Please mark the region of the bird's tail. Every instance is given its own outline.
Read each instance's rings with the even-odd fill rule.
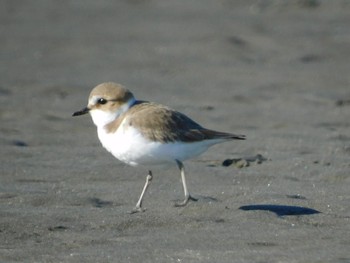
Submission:
[[[206,130],[201,131],[203,135],[204,134],[207,140],[208,139],[224,139],[231,140],[229,139],[240,140],[245,140],[246,138],[246,136],[244,135],[238,135],[230,133],[221,132],[212,130],[204,129]]]

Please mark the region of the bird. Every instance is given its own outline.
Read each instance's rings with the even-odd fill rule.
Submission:
[[[161,104],[141,100],[137,100],[131,91],[120,84],[112,82],[105,82],[94,87],[89,96],[87,106],[78,111],[74,112],[72,116],[78,116],[90,113],[93,123],[96,125],[98,137],[103,147],[115,157],[122,162],[132,166],[136,166],[140,165],[148,167],[152,167],[156,165],[175,165],[179,168],[185,199],[181,202],[175,203],[175,206],[180,207],[187,205],[189,201],[198,201],[188,191],[185,174],[184,161],[198,156],[206,151],[209,147],[219,143],[235,140],[245,140],[245,135],[239,135],[207,129],[191,119],[184,114]],[[144,196],[153,178],[152,170],[148,170],[145,183],[140,196],[134,208],[131,213],[141,212],[145,211],[142,205]]]

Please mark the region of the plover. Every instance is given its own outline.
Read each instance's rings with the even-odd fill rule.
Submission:
[[[200,155],[213,145],[235,139],[238,140],[244,140],[245,136],[211,130],[203,127],[182,113],[163,105],[151,102],[136,100],[133,94],[127,89],[121,85],[113,82],[109,82],[100,84],[93,89],[90,94],[87,107],[79,111],[73,113],[73,116],[77,116],[90,113],[93,121],[97,127],[98,137],[104,148],[120,161],[132,166],[143,165],[148,166],[166,164],[175,164],[179,167],[185,197],[183,201],[174,205],[176,206],[185,206],[190,200],[197,201],[188,191],[185,176],[183,161]],[[132,212],[136,212],[145,211],[142,207],[142,203],[144,195],[152,179],[152,171],[149,170],[146,178],[146,182],[136,205]]]

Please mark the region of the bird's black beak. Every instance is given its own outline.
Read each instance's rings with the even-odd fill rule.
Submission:
[[[90,109],[86,107],[81,110],[76,112],[74,112],[72,116],[78,116],[83,115],[89,113]]]

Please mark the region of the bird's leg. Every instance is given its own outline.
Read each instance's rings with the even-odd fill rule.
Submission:
[[[146,178],[146,182],[144,186],[139,199],[135,207],[130,213],[144,212],[146,210],[142,208],[142,202],[144,195],[145,194],[147,189],[150,184],[151,181],[153,177],[152,175],[152,171],[149,170],[148,174]]]
[[[181,161],[177,160],[176,161],[176,162],[180,170],[182,182],[183,184],[184,193],[185,197],[184,201],[183,201],[179,203],[175,203],[176,208],[177,207],[181,207],[186,205],[190,200],[193,201],[197,201],[199,200],[195,198],[190,195],[188,191],[186,182],[185,175],[184,167]]]

